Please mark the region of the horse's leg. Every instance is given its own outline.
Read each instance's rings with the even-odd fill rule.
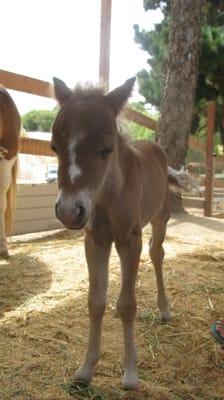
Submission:
[[[0,256],[4,257],[8,256],[8,250],[5,229],[5,212],[7,204],[7,199],[6,195],[8,190],[10,186],[11,178],[11,171],[15,160],[10,160],[10,161],[3,159],[5,160],[0,160]]]
[[[85,241],[85,250],[89,273],[89,288],[88,303],[90,322],[88,345],[86,355],[83,363],[76,373],[75,375],[75,379],[87,382],[89,383],[92,379],[94,371],[94,368],[100,357],[101,347],[101,335],[102,321],[106,305],[106,295],[108,283],[108,264],[111,247],[111,240],[103,244],[97,244],[93,237],[87,234]]]
[[[128,241],[124,242],[115,243],[120,258],[122,275],[121,290],[117,305],[117,311],[122,320],[124,335],[124,375],[122,381],[124,389],[135,389],[138,387],[137,360],[134,338],[134,322],[137,304],[135,293],[135,286],[141,249],[142,245],[141,240],[141,230],[137,229],[131,236]]]
[[[157,303],[161,314],[161,318],[163,321],[167,321],[171,318],[170,311],[169,302],[165,292],[162,267],[164,255],[164,250],[162,244],[165,238],[167,221],[169,217],[168,212],[165,208],[162,213],[152,222],[152,238],[150,244],[150,253],[151,259],[155,269],[158,293],[158,301]]]

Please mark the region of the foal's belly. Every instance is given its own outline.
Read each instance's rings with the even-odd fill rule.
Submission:
[[[144,226],[153,220],[156,216],[158,214],[162,211],[166,198],[166,191],[164,190],[159,191],[155,193],[155,191],[153,194],[153,187],[151,192],[147,191],[143,195],[141,203],[141,223],[142,227]]]
[[[141,211],[140,209],[142,226],[144,226],[155,218],[158,213],[162,210],[167,199],[168,193],[168,187],[167,166],[166,155],[161,147],[153,143],[149,143],[143,142],[141,147],[138,149],[139,151],[141,166],[142,192],[141,195]]]

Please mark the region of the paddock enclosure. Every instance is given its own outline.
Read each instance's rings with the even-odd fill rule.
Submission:
[[[137,284],[138,310],[136,320],[136,339],[138,350],[138,365],[140,380],[140,389],[135,392],[126,392],[121,389],[122,357],[123,343],[121,321],[114,317],[115,305],[119,291],[120,281],[120,273],[117,255],[113,250],[110,265],[110,278],[108,302],[103,328],[103,351],[101,360],[96,370],[91,395],[87,395],[87,391],[81,391],[73,395],[77,399],[138,400],[142,399],[165,400],[223,400],[224,396],[223,375],[224,371],[224,354],[211,336],[209,331],[211,322],[223,314],[224,223],[222,219],[204,218],[202,214],[194,211],[194,213],[180,216],[169,221],[165,249],[166,253],[164,265],[166,287],[170,299],[173,318],[168,325],[160,323],[156,302],[156,287],[153,268],[148,256],[149,226],[144,230],[143,247]],[[80,363],[87,339],[88,316],[86,309],[88,284],[86,263],[84,259],[83,236],[66,230],[57,230],[48,232],[10,237],[11,258],[0,261],[0,290],[1,294],[0,335],[0,400],[63,400],[73,398],[67,393],[68,382]]]

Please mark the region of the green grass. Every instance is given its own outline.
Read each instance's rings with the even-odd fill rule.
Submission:
[[[68,381],[67,383],[63,385],[64,390],[70,394],[73,397],[78,400],[88,399],[91,400],[109,400],[100,390],[95,387],[84,382],[80,382]]]

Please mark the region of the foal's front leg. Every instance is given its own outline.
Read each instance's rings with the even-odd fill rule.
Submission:
[[[75,375],[75,379],[89,383],[92,379],[94,371],[94,368],[100,357],[101,349],[101,335],[102,321],[106,305],[106,295],[108,283],[108,263],[111,247],[111,242],[109,241],[106,243],[98,244],[91,235],[87,235],[85,241],[85,250],[89,273],[89,286],[88,303],[90,322],[88,345],[84,361],[83,363]]]
[[[125,389],[136,389],[138,386],[137,361],[136,350],[134,340],[134,322],[137,305],[135,293],[135,286],[141,249],[141,231],[140,229],[133,232],[130,237],[129,240],[124,243],[120,242],[115,243],[120,258],[122,274],[121,290],[117,305],[117,310],[122,320],[124,335],[124,374],[122,382]]]

